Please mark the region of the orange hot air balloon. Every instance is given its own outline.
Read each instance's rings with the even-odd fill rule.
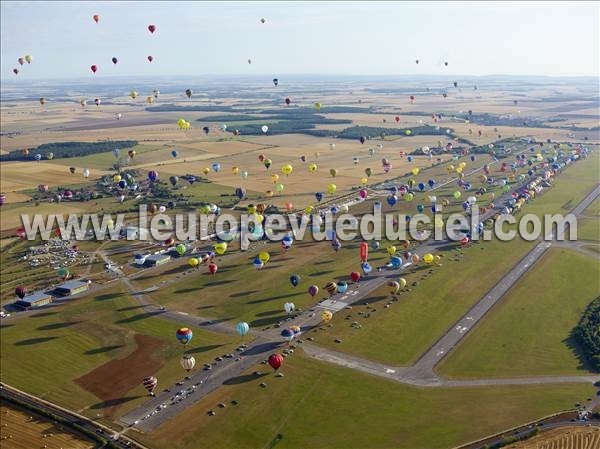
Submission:
[[[366,262],[368,259],[368,244],[365,242],[361,242],[360,245],[360,257],[362,262]]]

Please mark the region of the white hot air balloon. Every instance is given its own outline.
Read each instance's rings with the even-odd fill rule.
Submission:
[[[284,310],[285,308],[286,313],[291,314],[295,309],[295,304],[290,302],[286,302],[284,305]]]
[[[85,168],[82,173],[84,178],[88,178],[90,175],[90,170],[87,168]]]
[[[190,355],[183,355],[180,360],[180,363],[183,368],[188,372],[194,368],[196,361],[194,357]]]
[[[269,128],[267,125],[263,125],[261,128],[262,132],[266,134],[268,132]]]

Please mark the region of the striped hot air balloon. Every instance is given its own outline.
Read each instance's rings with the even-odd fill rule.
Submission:
[[[144,378],[142,383],[143,383],[144,388],[148,391],[149,395],[154,396],[154,391],[157,385],[158,381],[156,377],[152,376],[147,376],[149,377]]]

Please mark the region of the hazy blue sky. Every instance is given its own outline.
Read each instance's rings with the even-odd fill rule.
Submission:
[[[15,78],[11,69],[20,67],[22,79],[68,77],[105,77],[115,75],[151,76],[155,75],[266,74],[277,76],[284,74],[452,74],[475,75],[496,74],[599,75],[599,2],[474,3],[312,2],[26,2],[1,1],[1,78]],[[34,64],[18,67],[17,58],[26,54],[34,55]],[[154,36],[147,31],[147,24],[158,26]],[[93,76],[89,68],[94,63],[100,70]],[[98,25],[91,19],[94,13],[102,16]],[[147,55],[154,55],[154,63],[147,63]],[[115,67],[110,60],[114,56],[120,60]],[[449,60],[449,67],[443,68],[443,60]],[[268,21],[260,24],[261,16]]]

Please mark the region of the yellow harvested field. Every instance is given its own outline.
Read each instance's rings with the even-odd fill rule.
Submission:
[[[59,424],[55,424],[45,419],[20,410],[2,405],[0,408],[1,425],[0,430],[1,439],[0,446],[5,449],[61,448],[76,449],[86,449],[95,447],[95,444],[85,439],[81,436],[70,432]]]
[[[29,203],[23,203],[3,206],[3,212],[0,216],[0,230],[15,229],[22,226],[21,214],[27,214],[32,222],[34,214],[42,214],[45,220],[48,214],[60,214],[67,215],[72,213],[76,214],[80,214],[86,211],[94,203],[51,203],[43,202],[36,206],[33,202]]]
[[[572,426],[568,426],[543,432],[532,438],[522,442],[511,444],[506,447],[513,449],[595,449],[600,448],[600,427],[596,426],[586,427]]]
[[[0,168],[0,190],[4,193],[36,188],[41,184],[46,184],[50,186],[63,185],[69,185],[86,182],[80,175],[72,175],[65,166],[50,161],[30,162],[18,162],[3,162]],[[11,198],[12,195],[7,194],[7,202],[15,202]],[[92,176],[101,174],[96,171]]]

